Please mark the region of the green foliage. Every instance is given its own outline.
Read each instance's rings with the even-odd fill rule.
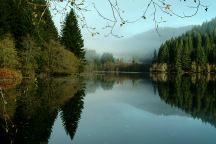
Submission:
[[[70,50],[72,52],[79,58],[84,59],[85,56],[84,45],[82,37],[78,24],[76,16],[72,8],[70,12],[67,16],[63,25],[62,32],[62,36],[61,41],[64,46],[65,44],[66,49]]]
[[[14,42],[11,36],[9,35],[6,36],[6,37],[0,40],[0,68],[9,68],[14,69],[18,68],[19,64],[17,53],[16,51]]]
[[[32,10],[31,11],[31,22],[34,27],[33,35],[37,42],[41,45],[45,42],[49,41],[50,39],[57,40],[58,38],[58,33],[51,16],[51,14],[48,8],[46,8],[46,0],[34,0],[37,5],[38,3],[38,6],[32,5],[30,5]]]
[[[56,78],[46,80],[44,79],[35,81],[23,80],[21,84],[9,89],[4,89],[5,101],[8,103],[0,106],[0,131],[1,143],[7,144],[15,142],[22,144],[37,144],[48,143],[50,136],[52,132],[52,128],[57,117],[59,112],[60,108],[64,109],[64,118],[61,118],[63,122],[67,121],[69,125],[66,126],[76,125],[77,126],[77,118],[80,116],[83,103],[82,98],[85,96],[77,96],[82,93],[79,92],[83,81],[76,81],[73,79]],[[73,129],[67,129],[69,133],[75,133],[76,127],[74,126]],[[72,119],[75,116],[71,113],[76,114],[76,118]],[[74,121],[68,121],[73,119]],[[75,109],[70,109],[73,107]],[[72,107],[70,104],[73,104]]]
[[[160,62],[163,63],[168,63],[169,57],[169,52],[166,42],[165,45],[164,43],[159,51],[158,57]]]
[[[14,38],[17,50],[22,49],[23,36],[24,37],[25,37],[29,34],[33,37],[37,44],[41,46],[44,41],[48,41],[50,39],[57,39],[58,37],[57,29],[55,28],[49,9],[46,8],[46,1],[44,0],[32,0],[31,2],[36,4],[30,4],[28,0],[11,0],[9,1],[1,0],[0,12],[0,35],[4,35],[5,33],[10,32]]]
[[[22,46],[22,50],[20,51],[20,55],[21,67],[23,75],[29,77],[34,77],[38,67],[37,60],[37,58],[39,54],[39,49],[36,45],[33,39],[28,35],[27,37],[23,38]]]
[[[42,54],[41,57],[42,61],[42,65],[41,67],[42,71],[48,74],[71,74],[78,71],[79,61],[74,55],[73,53],[65,49],[64,46],[59,43],[52,40],[50,40],[47,44],[46,42],[42,50]]]
[[[7,38],[1,42],[0,67],[15,68],[13,69],[21,68],[22,74],[27,77],[33,77],[37,74],[71,74],[76,72],[80,70],[82,61],[77,59],[74,54],[67,50],[63,46],[58,43],[58,33],[51,16],[46,0],[30,0],[32,1],[24,0],[0,0],[0,38],[4,38],[7,32],[11,34],[15,42],[9,42],[11,38]],[[66,36],[68,40],[73,42],[71,46],[78,49],[73,52],[80,58],[84,58],[83,41],[78,26],[75,15],[73,17],[73,11],[67,16],[70,16],[67,21]],[[21,64],[19,68],[18,66],[19,62]],[[72,17],[72,21],[70,21],[71,15]],[[18,55],[20,59],[18,61]]]
[[[9,20],[7,19],[9,19],[10,11],[8,9],[10,6],[9,1],[4,0],[0,0],[0,36],[4,35],[4,34],[9,32],[10,30]]]
[[[213,20],[207,23],[205,23],[201,26],[193,28],[192,30],[181,36],[176,38],[173,38],[167,41],[160,47],[157,59],[157,63],[165,63],[169,64],[169,67],[170,71],[181,72],[182,70],[188,72],[192,71],[193,72],[211,72],[208,70],[213,70],[209,67],[214,67],[215,64],[216,66],[216,56],[215,52],[216,46],[216,32],[215,28],[216,24],[216,19]]]
[[[191,53],[191,49],[189,45],[189,42],[186,41],[184,47],[183,46],[182,57],[182,69],[185,70],[189,70],[191,66],[191,56],[190,58]],[[188,40],[187,38],[186,40]]]
[[[29,33],[33,33],[34,28],[31,21],[31,9],[27,2],[27,0],[21,0],[23,1],[16,0],[12,0],[14,1],[9,1],[10,7],[8,7],[8,12],[10,13],[8,21],[9,21],[10,31],[10,32],[13,36],[15,40],[16,48],[19,49],[21,48],[22,38],[23,37],[24,37]]]

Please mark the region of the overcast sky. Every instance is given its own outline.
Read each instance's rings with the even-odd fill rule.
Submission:
[[[100,13],[109,18],[112,19],[112,12],[107,0],[86,0],[86,5],[90,11],[84,13],[86,19],[89,26],[98,28],[95,30],[100,33],[100,35],[92,37],[90,33],[85,29],[81,29],[85,43],[85,47],[89,49],[93,49],[97,50],[97,52],[101,53],[110,50],[110,44],[113,41],[118,41],[121,39],[114,37],[110,36],[107,38],[103,36],[109,32],[102,29],[106,24],[107,22],[97,14],[96,10],[94,10],[92,2],[94,2],[96,6]],[[215,17],[216,17],[215,11],[216,7],[216,0],[202,0],[204,5],[207,5],[209,8],[207,13],[205,10],[205,8],[201,7],[198,13],[194,16],[190,18],[184,18],[184,19],[174,16],[168,16],[168,15],[157,10],[157,16],[158,18],[162,17],[166,22],[159,25],[159,27],[177,27],[191,25],[196,25],[201,24],[206,21],[208,21]],[[114,33],[125,38],[131,37],[135,35],[155,28],[153,20],[153,9],[151,6],[146,16],[148,18],[145,20],[141,19],[140,21],[120,27],[120,23],[118,23],[114,30]],[[147,6],[147,2],[150,0],[118,0],[120,8],[125,11],[123,16],[130,21],[135,20],[143,15],[143,12]],[[188,0],[185,2],[178,0],[170,0],[173,8],[176,13],[181,14],[189,14],[193,13],[193,9],[186,7],[192,4],[194,0]],[[60,23],[64,18],[61,14],[54,16],[54,20],[57,27],[60,31]],[[177,1],[174,3],[171,1]],[[62,6],[65,3],[61,3]]]

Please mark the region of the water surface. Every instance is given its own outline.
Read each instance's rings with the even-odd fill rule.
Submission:
[[[40,80],[36,82],[23,82],[15,87],[2,90],[3,94],[2,100],[0,122],[0,138],[2,143],[33,143],[68,144],[72,143],[77,144],[141,144],[145,143],[152,144],[158,143],[165,144],[180,144],[184,143],[209,144],[214,144],[216,141],[216,85],[214,80],[203,78],[195,78],[186,76],[182,77],[175,77],[167,79],[155,78],[152,80],[147,76],[133,74],[129,75],[102,75],[89,78],[73,80],[75,79],[62,78],[46,80]]]

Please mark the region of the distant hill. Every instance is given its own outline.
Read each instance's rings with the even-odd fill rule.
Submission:
[[[149,62],[150,62],[153,56],[154,50],[159,50],[161,44],[163,43],[167,40],[173,37],[176,37],[181,35],[187,31],[191,30],[194,27],[192,26],[184,26],[186,27],[173,28],[169,27],[159,28],[159,33],[157,33],[155,29],[150,30],[139,34],[129,38],[125,39],[122,40],[115,43],[114,48],[118,48],[118,52],[116,49],[114,55],[118,55],[120,57],[124,57],[130,59],[133,57],[137,59],[137,60],[141,60],[148,63]]]

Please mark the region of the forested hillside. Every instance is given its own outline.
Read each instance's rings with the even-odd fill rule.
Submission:
[[[212,21],[204,23],[203,25],[194,27],[191,31],[189,31],[181,36],[176,38],[173,38],[167,41],[163,44],[161,46],[159,50],[158,55],[155,52],[155,55],[153,59],[154,63],[151,70],[154,71],[160,71],[183,72],[216,72],[216,19],[213,19]]]
[[[41,74],[45,75],[62,74],[71,74],[80,70],[80,65],[84,59],[82,55],[84,55],[83,46],[83,42],[82,37],[80,33],[79,27],[75,16],[71,18],[69,22],[68,21],[70,15],[74,15],[72,9],[70,14],[66,16],[66,21],[63,26],[64,28],[63,30],[72,30],[73,32],[66,35],[64,31],[60,37],[55,26],[45,0],[34,0],[30,1],[26,0],[18,1],[20,0],[0,0],[0,52],[0,69],[8,69],[12,70],[21,71],[23,76],[28,77],[33,77]],[[68,39],[74,43],[67,44],[63,42]],[[73,49],[69,49],[68,47],[73,47]],[[80,45],[73,45],[78,43]]]

